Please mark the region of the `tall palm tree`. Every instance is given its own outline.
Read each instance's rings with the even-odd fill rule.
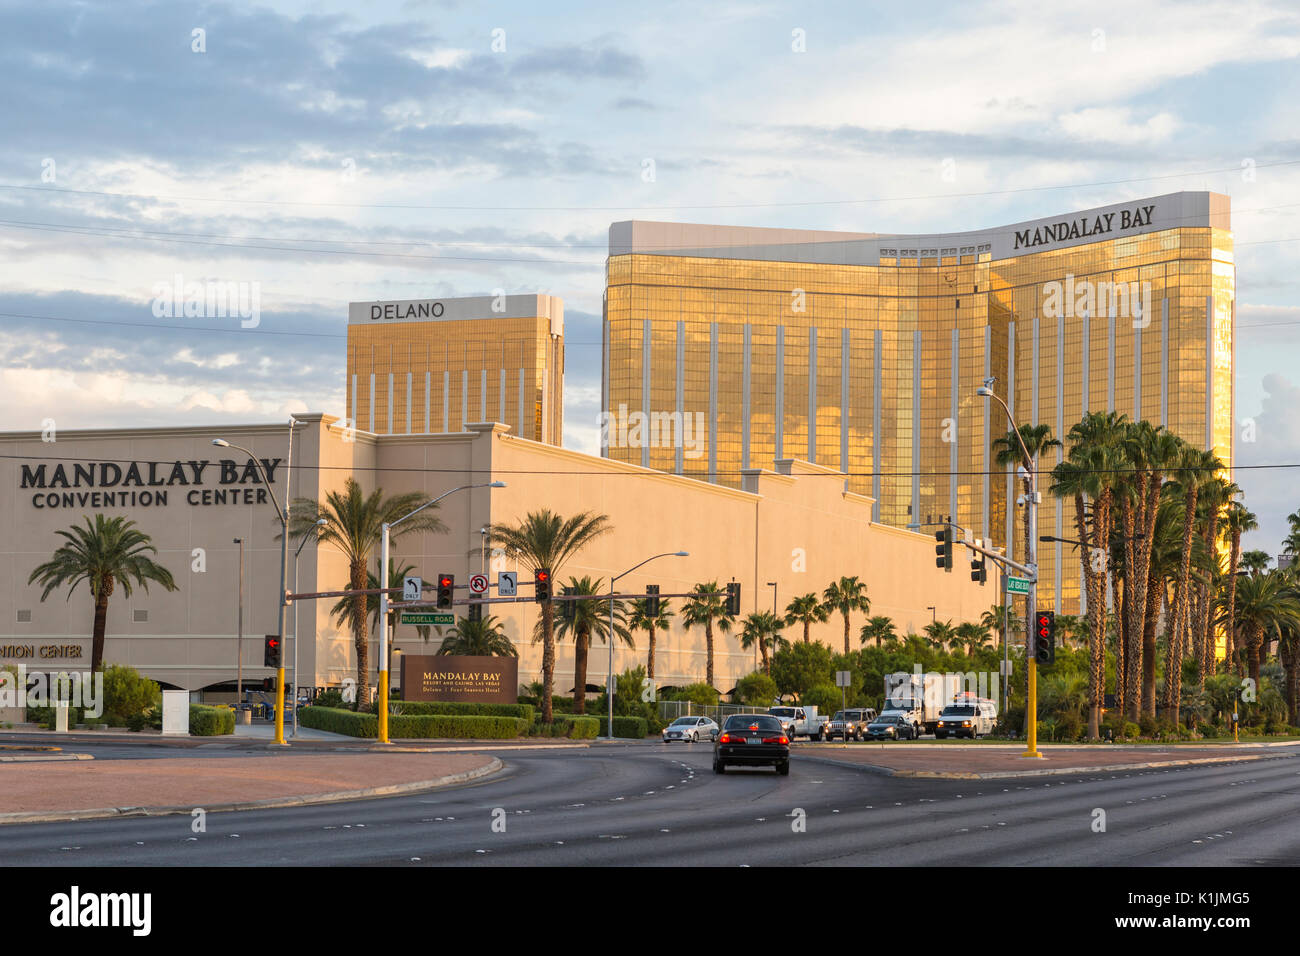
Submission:
[[[491,614],[477,620],[459,618],[455,625],[446,632],[439,628],[439,636],[444,637],[436,655],[452,655],[518,657],[518,652],[513,642],[506,636],[501,620]]]
[[[837,612],[842,615],[843,623],[844,654],[850,654],[850,613],[857,610],[870,614],[870,601],[867,595],[865,584],[861,583],[856,576],[842,576],[839,580],[828,585],[822,595],[823,606],[828,612]]]
[[[972,622],[963,622],[956,627],[955,632],[956,639],[954,643],[959,643],[966,648],[968,658],[973,658],[977,649],[987,645],[990,635],[988,627],[980,623]]]
[[[674,613],[670,607],[670,601],[666,598],[658,600],[658,614],[650,614],[650,604],[648,599],[636,599],[631,602],[631,610],[628,617],[628,626],[632,629],[646,630],[648,634],[647,677],[653,682],[655,671],[656,635],[661,630],[667,631],[671,625],[670,620]]]
[[[484,547],[500,546],[517,554],[521,564],[531,573],[544,569],[549,570],[552,581],[556,580],[564,563],[597,538],[612,530],[608,516],[588,511],[566,518],[545,509],[529,513],[518,524],[493,524],[488,527]],[[541,603],[541,620],[543,647],[543,679],[542,720],[549,725],[553,720],[554,669],[555,665],[554,601],[546,601]]]
[[[357,610],[356,603],[352,597],[344,596],[331,607],[330,615],[338,626],[354,629],[353,616]],[[388,589],[401,589],[406,576],[414,572],[416,567],[410,564],[402,564],[395,558],[391,558],[390,563]],[[365,610],[372,630],[379,630],[379,620],[380,602],[378,593],[365,595]],[[367,570],[366,590],[378,591],[380,585],[377,572]],[[422,639],[427,642],[432,628],[426,625],[419,625],[416,629]],[[390,609],[388,623],[390,630],[384,633],[391,633],[398,620],[398,612]]]
[[[1243,534],[1258,527],[1257,517],[1243,503],[1234,501],[1225,509],[1224,522],[1231,541],[1228,576],[1226,644],[1227,660],[1231,663],[1238,658],[1234,645],[1235,631],[1235,595],[1241,556],[1241,539]]]
[[[1210,452],[1205,457],[1206,468],[1214,468],[1214,473],[1207,478],[1201,492],[1201,503],[1205,511],[1203,541],[1211,572],[1198,587],[1200,614],[1195,632],[1198,685],[1203,685],[1206,673],[1214,668],[1215,654],[1215,622],[1211,613],[1211,587],[1214,577],[1221,569],[1219,542],[1221,512],[1240,491],[1239,486],[1216,474],[1225,468],[1224,464]]]
[[[93,605],[91,670],[96,671],[102,669],[108,604],[117,584],[128,599],[137,585],[147,593],[150,582],[155,582],[168,591],[178,590],[170,572],[151,558],[158,552],[148,535],[138,529],[133,521],[121,516],[107,518],[102,514],[95,514],[93,522],[89,516],[84,516],[85,526],[74,525],[54,532],[64,540],[49,560],[37,566],[29,575],[27,584],[38,583],[43,584],[42,603],[56,587],[69,586],[68,599],[83,580],[87,582]]]
[[[1282,629],[1300,627],[1300,601],[1287,575],[1275,570],[1267,573],[1245,576],[1238,583],[1235,608],[1236,624],[1242,632],[1248,657],[1249,676],[1258,689],[1260,679],[1260,652],[1266,641],[1274,636],[1279,636]]]
[[[1089,666],[1089,699],[1088,738],[1098,740],[1105,689],[1105,651],[1107,643],[1106,587],[1112,566],[1110,558],[1115,493],[1120,481],[1120,467],[1123,463],[1122,444],[1128,421],[1127,416],[1114,412],[1088,412],[1068,432],[1067,467],[1054,474],[1053,494],[1074,499],[1076,532],[1084,546],[1081,556],[1087,602]]]
[[[940,622],[934,621],[922,629],[927,636],[929,645],[942,651],[946,645],[951,645],[956,637],[956,632],[950,621]]]
[[[764,672],[770,676],[770,654],[790,644],[781,634],[782,620],[770,612],[764,611],[752,613],[745,617],[742,623],[742,629],[739,640],[742,648],[748,650],[757,645],[760,652]]]
[[[877,648],[881,647],[882,641],[893,640],[896,636],[895,625],[889,617],[881,615],[870,618],[868,622],[862,626],[860,633],[860,641],[864,644],[874,638]]]
[[[1192,543],[1195,530],[1198,498],[1201,488],[1214,472],[1214,467],[1203,451],[1184,442],[1177,460],[1178,478],[1173,490],[1182,494],[1182,532],[1180,537],[1179,566],[1175,579],[1174,596],[1167,627],[1167,649],[1165,702],[1171,709],[1173,722],[1178,724],[1181,693],[1181,662],[1188,648],[1187,613],[1192,584]]]
[[[350,476],[345,480],[344,491],[328,491],[323,501],[307,498],[294,499],[290,515],[290,536],[294,538],[313,537],[320,544],[333,546],[343,553],[349,564],[348,590],[359,591],[366,589],[369,583],[368,565],[373,552],[381,540],[383,524],[397,521],[429,502],[429,496],[418,492],[399,494],[385,498],[381,487],[366,495],[356,480]],[[370,701],[366,594],[357,594],[352,597],[354,605],[350,618],[357,657],[357,710],[367,709]],[[434,512],[438,506],[434,505],[391,529],[390,540],[395,541],[407,535],[428,532],[446,532],[446,527]],[[326,524],[316,523],[323,518]]]
[[[828,621],[830,614],[829,609],[823,605],[815,592],[810,592],[792,600],[787,607],[784,622],[786,626],[792,626],[800,622],[803,626],[803,643],[810,643],[810,624]]]
[[[609,632],[609,600],[586,600],[573,602],[570,611],[562,615],[556,626],[557,640],[572,636],[575,644],[574,714],[584,714],[589,652],[593,640],[607,641]],[[606,593],[601,579],[584,576],[580,578],[570,578],[568,585],[570,594],[592,596]],[[626,608],[623,601],[615,600],[613,611],[614,635],[630,646],[635,646],[626,621]],[[543,624],[539,617],[535,630],[535,640],[544,640]]]
[[[1259,550],[1244,551],[1240,556],[1240,566],[1253,576],[1266,572],[1272,559],[1267,552]]]
[[[995,464],[1001,467],[1021,465],[1028,471],[1035,471],[1037,459],[1042,451],[1061,446],[1061,442],[1052,436],[1050,425],[1021,424],[1018,429],[1009,430],[991,443]],[[1023,523],[1023,529],[1025,549],[1022,553],[1021,560],[1032,551],[1029,523],[1026,519]],[[1021,441],[1032,460],[1026,462],[1021,447]],[[1029,488],[1029,478],[1024,479],[1026,494]]]
[[[706,662],[706,681],[710,687],[714,687],[714,621],[722,632],[728,632],[736,618],[727,610],[727,593],[720,589],[717,581],[695,585],[692,595],[685,600],[681,618],[685,629],[701,625],[705,628],[707,657]]]

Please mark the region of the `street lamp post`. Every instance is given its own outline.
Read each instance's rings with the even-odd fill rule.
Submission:
[[[1036,542],[1038,538],[1038,493],[1036,484],[1035,463],[1026,446],[1017,424],[1008,406],[992,389],[993,379],[986,379],[984,385],[977,390],[977,395],[995,400],[1004,410],[1015,434],[1023,457],[1022,469],[1027,487],[1026,502],[1026,519],[1029,527],[1028,550],[1024,563],[1032,572],[1026,596],[1026,659],[1028,686],[1026,715],[1027,733],[1027,750],[1023,756],[1040,759],[1036,744],[1037,704],[1036,671],[1036,659],[1033,646],[1033,636],[1036,631],[1036,596],[1038,577],[1036,554]]]
[[[649,557],[633,567],[611,578],[609,605],[609,629],[607,637],[608,651],[607,679],[606,686],[608,707],[607,712],[608,720],[606,740],[614,740],[613,729],[613,712],[614,688],[613,665],[614,625],[614,602],[615,586],[618,579],[661,557],[670,556],[685,557],[690,555],[684,550],[676,552],[667,552]]]
[[[232,542],[239,546],[239,569],[237,649],[237,686],[236,709],[242,711],[242,655],[243,625],[244,567],[243,538],[234,538]]]
[[[434,498],[393,522],[382,524],[380,596],[379,620],[382,633],[380,641],[378,723],[378,743],[389,744],[388,735],[388,646],[390,637],[388,584],[389,574],[391,528],[412,517],[419,512],[458,491],[484,487],[493,488],[505,488],[506,484],[502,480],[456,487]]]
[[[291,738],[297,738],[298,734],[297,698],[299,689],[298,676],[298,647],[299,641],[298,602],[294,601],[293,624],[294,635],[292,665],[294,694],[292,728]],[[299,589],[299,579],[298,574],[299,558],[303,549],[309,540],[317,540],[316,535],[305,535],[295,551],[294,560],[294,590],[296,594]],[[328,523],[328,519],[322,518],[316,522],[316,527],[320,528]]]
[[[260,461],[250,450],[230,443],[222,439],[212,439],[212,445],[232,448],[248,454],[267,489],[268,496],[276,510],[282,526],[278,620],[277,638],[281,641],[282,650],[285,630],[288,592],[286,588],[288,568],[289,501],[288,492],[292,465],[293,431],[297,421],[290,416],[288,451],[285,475],[285,503],[282,509],[277,501],[273,489]],[[286,745],[283,732],[283,710],[285,671],[282,652],[277,673],[277,694],[275,712],[275,744]]]

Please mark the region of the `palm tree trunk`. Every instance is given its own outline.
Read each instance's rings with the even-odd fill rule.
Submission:
[[[653,624],[648,629],[648,643],[647,674],[648,678],[653,682],[655,674],[655,657],[656,635],[656,629]]]
[[[1227,612],[1226,641],[1226,661],[1230,666],[1234,664],[1235,646],[1235,596],[1241,547],[1241,530],[1234,528],[1232,538],[1229,572]],[[1240,668],[1239,663],[1235,668],[1240,676]]]
[[[588,657],[588,648],[590,640],[590,633],[581,631],[576,635],[575,646],[575,666],[574,675],[575,685],[573,702],[573,714],[585,714],[585,691]]]
[[[370,702],[368,644],[368,623],[366,611],[366,596],[358,594],[353,597],[353,618],[354,640],[357,657],[357,711],[368,710]],[[350,573],[351,577],[350,588],[354,590],[363,590],[369,585],[365,561],[356,561],[351,564]]]
[[[92,654],[91,669],[92,673],[102,670],[105,640],[107,610],[111,588],[111,584],[107,587],[101,588],[99,595],[94,598],[94,612],[92,636]]]
[[[803,641],[806,645],[810,642],[810,638],[809,634],[810,630],[810,622],[806,617],[803,623]]]
[[[1105,670],[1105,639],[1106,617],[1105,598],[1106,570],[1110,561],[1100,562],[1100,568],[1095,570],[1091,555],[1099,552],[1108,556],[1106,545],[1109,539],[1110,503],[1110,491],[1107,487],[1094,503],[1094,521],[1091,553],[1084,555],[1085,581],[1089,598],[1089,703],[1088,736],[1090,740],[1099,739],[1101,712],[1104,702]],[[1080,525],[1080,540],[1089,542],[1080,504],[1076,517]]]
[[[1248,664],[1249,676],[1258,695],[1260,686],[1260,653],[1264,635],[1263,625],[1253,624],[1248,639]]]
[[[1143,651],[1142,672],[1143,686],[1142,709],[1144,713],[1154,719],[1156,707],[1155,689],[1156,679],[1156,629],[1161,600],[1162,582],[1158,575],[1153,573],[1149,577],[1146,599],[1146,610],[1143,633]]]
[[[1197,640],[1201,642],[1204,649],[1198,669],[1198,685],[1203,686],[1207,671],[1213,673],[1215,658],[1214,622],[1211,610],[1212,602],[1209,591],[1210,583],[1213,579],[1213,572],[1218,566],[1216,550],[1217,540],[1218,511],[1216,508],[1209,517],[1206,533],[1207,556],[1212,565],[1207,571],[1207,583],[1204,588],[1206,594],[1197,633]]]
[[[542,604],[543,638],[543,692],[542,711],[543,723],[549,724],[553,722],[553,695],[555,656],[553,604],[549,601]]]
[[[706,649],[707,653],[706,676],[706,682],[711,687],[715,686],[714,681],[714,645],[712,623],[711,618],[706,621]]]

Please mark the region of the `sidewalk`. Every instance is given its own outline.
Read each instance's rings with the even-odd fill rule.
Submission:
[[[485,753],[392,753],[275,754],[215,759],[180,757],[163,760],[93,760],[70,763],[0,763],[0,823],[33,822],[189,812],[198,806],[208,811],[294,806],[433,789],[467,781],[501,770],[502,761]]]
[[[1043,745],[1038,748],[1042,759],[1024,758],[1025,744],[991,745],[953,745],[874,743],[796,745],[793,752],[798,757],[849,765],[891,776],[960,779],[997,779],[1013,777],[1129,771],[1144,769],[1245,761],[1300,755],[1300,744],[1291,742],[1277,745],[1255,743],[1169,746],[1147,745]]]

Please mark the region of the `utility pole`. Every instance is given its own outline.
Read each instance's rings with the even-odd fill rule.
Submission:
[[[243,538],[236,538],[232,541],[239,546],[239,567],[237,653],[237,686],[236,705],[238,709],[242,709],[242,649],[243,627],[243,595],[244,591],[243,580],[244,559],[243,552]]]

